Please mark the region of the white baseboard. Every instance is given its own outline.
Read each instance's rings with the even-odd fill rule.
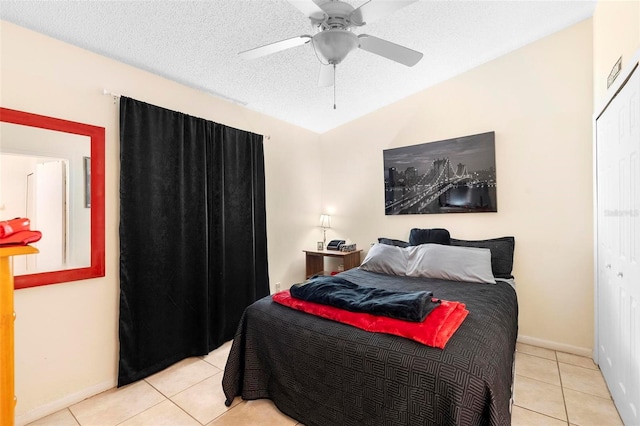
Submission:
[[[577,355],[585,357],[593,358],[593,349],[589,348],[584,348],[566,344],[546,340],[528,336],[518,335],[517,341],[521,343],[540,347],[544,348]]]
[[[62,398],[37,407],[15,417],[15,426],[22,426],[47,416],[77,403],[97,394],[113,388],[116,386],[116,382],[109,380],[81,390],[72,394],[66,395]]]

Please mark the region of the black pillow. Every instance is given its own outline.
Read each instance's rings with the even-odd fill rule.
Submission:
[[[440,228],[424,229],[414,228],[410,230],[409,241],[409,245],[414,246],[422,244],[431,243],[441,244],[446,245],[450,245],[450,234],[448,230]]]
[[[513,266],[513,259],[515,243],[515,238],[511,236],[499,238],[473,241],[465,240],[460,240],[453,238],[450,239],[450,244],[454,246],[458,246],[484,248],[490,249],[491,253],[491,264],[494,277],[499,278],[514,278],[511,274]]]
[[[393,239],[381,237],[379,238],[378,239],[378,243],[388,245],[404,248],[408,247],[409,245],[410,244],[404,241]]]

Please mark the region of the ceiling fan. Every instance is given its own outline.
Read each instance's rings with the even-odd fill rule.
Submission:
[[[241,52],[239,56],[245,59],[254,59],[291,48],[311,43],[321,64],[318,83],[320,87],[335,85],[335,67],[352,51],[357,48],[373,53],[410,67],[418,63],[424,54],[403,46],[366,34],[357,35],[351,30],[355,27],[361,27],[368,23],[388,15],[418,0],[371,0],[356,8],[348,3],[338,0],[330,0],[323,3],[317,4],[312,0],[287,0],[295,7],[307,16],[316,30],[315,35],[303,35],[283,40]]]

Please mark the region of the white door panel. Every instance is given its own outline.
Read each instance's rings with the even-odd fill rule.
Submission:
[[[598,357],[599,364],[623,421],[627,424],[640,424],[640,293],[640,265],[638,252],[640,243],[640,133],[640,71],[636,71],[596,122],[597,186],[597,253]]]

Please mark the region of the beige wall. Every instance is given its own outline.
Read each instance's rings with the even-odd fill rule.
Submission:
[[[625,1],[602,0],[597,3],[593,18],[593,45],[594,95],[595,108],[600,107],[607,95],[607,78],[618,58],[622,57],[622,65],[623,69],[628,65],[640,47],[640,1],[629,0]]]
[[[118,107],[111,97],[102,95],[103,88],[154,104],[268,136],[265,140],[269,265],[272,287],[277,282],[292,283],[304,275],[304,265],[301,249],[312,245],[317,238],[312,231],[320,210],[319,188],[315,190],[320,172],[318,135],[120,63],[57,41],[1,20],[1,49],[0,106],[106,127],[106,277],[15,291],[16,319],[16,392],[18,399],[16,410],[18,424],[37,418],[115,385],[117,366],[118,337],[117,332],[119,287],[118,264],[118,186],[119,172]]]
[[[445,227],[456,237],[468,239],[513,235],[516,239],[514,272],[519,300],[519,333],[521,340],[589,355],[593,344],[593,268],[591,122],[592,108],[592,22],[586,20],[402,101],[322,135],[323,165],[323,207],[334,209],[332,236],[348,237],[365,249],[380,236],[407,239],[411,227]],[[498,189],[498,213],[384,216],[382,150],[479,133],[495,130]]]

